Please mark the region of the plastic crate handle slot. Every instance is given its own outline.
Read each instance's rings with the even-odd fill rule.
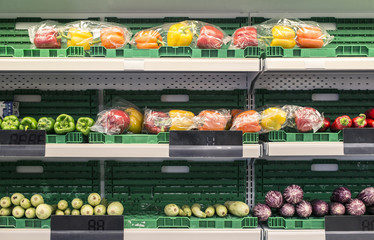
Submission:
[[[42,96],[40,95],[14,95],[13,101],[18,102],[41,102],[42,100]]]
[[[189,102],[189,95],[162,95],[161,98],[161,102]]]
[[[164,173],[189,173],[190,171],[190,170],[189,166],[164,166],[161,168],[161,172]]]
[[[16,172],[19,173],[43,173],[44,171],[44,170],[43,166],[17,166],[16,168]]]
[[[336,171],[334,172],[339,171],[339,167],[338,164],[312,164],[311,167],[311,171],[327,171],[331,172],[334,171]]]
[[[312,94],[312,101],[339,101],[339,94],[335,93],[316,93]]]

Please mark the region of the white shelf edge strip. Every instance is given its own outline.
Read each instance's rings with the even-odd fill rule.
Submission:
[[[325,232],[323,229],[319,230],[306,230],[308,229],[302,230],[285,230],[279,229],[281,230],[275,229],[266,229],[267,235],[267,240],[300,240],[298,239],[307,240],[325,240]]]
[[[335,58],[269,58],[265,59],[265,71],[275,71],[290,70],[288,71],[297,70],[374,70],[374,58],[366,57],[344,57],[339,57]]]
[[[343,142],[271,142],[266,144],[268,156],[340,156],[344,155],[344,146]]]

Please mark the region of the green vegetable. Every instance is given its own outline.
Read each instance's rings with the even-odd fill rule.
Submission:
[[[65,134],[71,132],[75,130],[75,122],[73,118],[69,115],[65,114],[62,114],[57,117],[56,122],[54,126],[54,130],[56,134]]]
[[[92,127],[93,126],[95,122],[92,118],[86,117],[82,117],[77,120],[76,129],[78,131],[84,133],[82,134],[87,136],[90,132],[90,127]]]
[[[36,214],[37,218],[44,220],[44,219],[48,219],[52,214],[53,209],[52,206],[51,206],[47,204],[41,204],[37,206],[36,210]]]
[[[40,130],[44,130],[48,133],[50,133],[54,131],[55,120],[53,118],[49,117],[43,117],[38,120],[37,129]]]
[[[109,205],[107,209],[107,214],[110,215],[122,215],[124,211],[123,205],[119,202],[113,202],[110,204]]]
[[[16,193],[11,196],[11,200],[12,204],[16,206],[20,205],[20,201],[24,198],[24,195],[20,193]]]
[[[100,204],[101,200],[101,198],[99,194],[97,193],[91,193],[88,197],[88,203],[92,206],[94,207]]]
[[[12,215],[16,218],[22,218],[24,215],[25,211],[22,207],[18,206],[14,207],[12,211]]]
[[[187,212],[186,214],[181,208],[179,208],[179,212],[178,215],[181,216],[187,216]]]
[[[66,215],[63,213],[65,212],[59,209],[57,210],[56,211],[55,215]]]
[[[5,116],[1,124],[1,128],[4,130],[18,130],[20,123],[18,118],[15,115]]]
[[[179,207],[175,204],[169,204],[165,206],[164,209],[164,213],[168,216],[176,216],[178,215],[180,211],[179,212]]]
[[[215,213],[215,210],[213,206],[208,206],[205,211],[206,217],[213,217]]]
[[[71,204],[74,209],[80,209],[82,207],[83,203],[84,202],[80,199],[78,198],[74,198],[76,199],[73,199]]]
[[[35,118],[31,117],[24,117],[21,122],[19,126],[19,130],[33,130],[37,129],[37,124],[38,124]]]
[[[68,202],[65,200],[61,200],[59,201],[57,206],[59,210],[63,211],[67,209],[68,207]]]
[[[31,202],[32,206],[36,207],[39,206],[39,205],[44,203],[44,201],[43,197],[39,194],[36,194],[32,196],[30,200],[31,200]]]
[[[205,213],[201,211],[201,205],[199,204],[193,204],[191,208],[193,214],[197,217],[202,218],[206,218],[206,214]]]
[[[183,205],[182,208],[183,211],[189,218],[192,214],[191,208],[187,205]]]
[[[71,215],[80,215],[80,211],[77,209],[73,209],[71,213]]]
[[[3,208],[9,208],[11,205],[12,204],[11,201],[10,197],[4,197],[0,199],[0,206]]]
[[[31,219],[35,218],[36,214],[36,209],[32,207],[30,208],[28,208],[25,212],[25,214],[26,218]]]
[[[0,209],[0,216],[10,216],[12,211],[10,208],[4,208]]]
[[[94,209],[94,215],[105,215],[106,211],[106,207],[105,206],[100,204],[101,205],[97,205]]]
[[[25,209],[27,209],[31,207],[31,204],[29,199],[25,198],[23,198],[20,202],[20,206]]]
[[[219,204],[215,204],[214,206],[215,208],[216,214],[221,217],[225,217],[227,215],[227,211],[228,211],[226,207],[223,205]]]
[[[83,215],[93,215],[93,211],[94,211],[91,205],[87,204],[83,206],[82,207],[80,211],[80,214]]]
[[[70,215],[71,214],[71,210],[72,209],[68,208],[64,211],[64,215]]]
[[[233,215],[240,217],[243,217],[248,215],[249,213],[249,206],[243,202],[239,201],[228,201],[224,203],[230,213]]]

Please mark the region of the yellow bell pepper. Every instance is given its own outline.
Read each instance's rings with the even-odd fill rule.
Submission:
[[[68,32],[68,34],[66,38],[68,39],[67,44],[68,47],[73,46],[80,46],[84,48],[84,50],[90,50],[90,48],[92,44],[93,37],[92,33],[84,31],[80,30],[82,29],[74,28],[70,28]]]
[[[168,31],[167,38],[167,42],[168,46],[188,46],[191,44],[193,37],[193,32],[191,31],[192,25],[188,25],[187,22],[181,22],[171,26]]]
[[[142,129],[143,118],[143,114],[138,111],[137,109],[131,107],[129,108],[128,108],[124,111],[129,115],[130,121],[128,131],[133,133],[136,134],[140,133]]]
[[[294,30],[292,28],[285,26],[276,26],[272,28],[272,31],[273,39],[270,45],[273,46],[279,46],[285,48],[291,48],[295,47],[296,43],[295,38],[296,35]]]
[[[172,110],[168,112],[171,119],[171,126],[169,130],[188,130],[192,127],[194,123],[193,119],[195,115],[191,112],[190,111],[178,110]]]
[[[286,122],[287,117],[287,113],[283,110],[279,108],[273,107],[269,108],[268,108],[262,112],[261,117],[261,125],[263,129],[271,131],[276,131],[281,129],[283,124]]]

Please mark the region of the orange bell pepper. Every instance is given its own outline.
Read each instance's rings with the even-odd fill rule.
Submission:
[[[210,110],[205,110],[201,112],[200,112],[198,116],[201,119],[202,125],[198,126],[198,130],[215,131],[220,131],[225,130],[225,128],[230,118],[230,114],[228,112],[227,114],[220,111]]]
[[[143,30],[145,31],[138,32],[135,37],[135,39],[136,45],[138,49],[157,49],[160,47],[165,45],[165,42],[164,44],[163,39],[158,31],[154,30]]]
[[[248,110],[238,114],[235,118],[232,125],[231,130],[233,130],[242,131],[243,133],[258,132],[261,130],[260,121],[260,114],[256,111],[252,110]]]
[[[324,44],[322,37],[323,37],[323,33],[320,28],[311,26],[312,27],[302,27],[298,29],[297,34],[297,43],[299,47],[304,48],[322,48]]]
[[[123,29],[119,27],[108,27],[103,29],[102,28],[100,37],[101,41],[101,45],[108,49],[115,49],[120,48],[124,46],[126,42],[125,37],[125,33]]]

